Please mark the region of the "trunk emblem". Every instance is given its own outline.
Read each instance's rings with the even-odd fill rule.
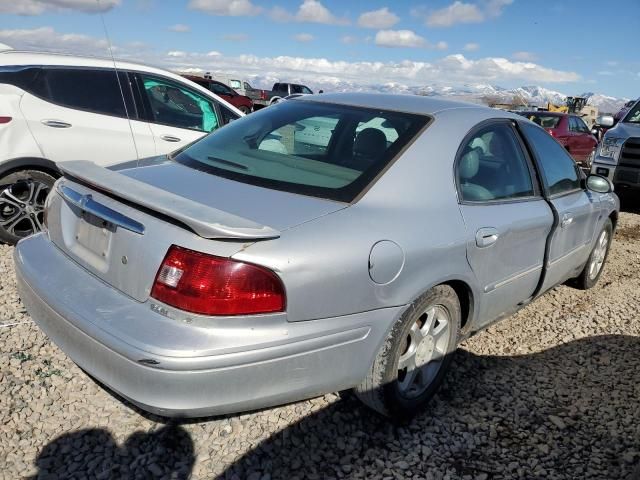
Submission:
[[[128,259],[126,255],[124,256],[122,256],[121,261],[123,265],[126,265],[128,263]]]

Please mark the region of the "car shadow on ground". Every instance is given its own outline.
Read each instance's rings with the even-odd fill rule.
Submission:
[[[178,425],[168,424],[151,433],[143,432],[133,432],[120,447],[109,431],[101,428],[85,429],[61,435],[45,446],[36,460],[38,471],[30,480],[41,479],[79,479],[94,478],[98,480],[117,479],[132,479],[163,478],[181,480],[190,478],[195,460],[193,440],[184,428]]]
[[[524,479],[640,479],[640,339],[632,336],[610,335],[580,339],[537,353],[518,356],[489,356],[473,354],[461,349],[455,354],[450,372],[440,392],[423,413],[405,424],[393,424],[364,407],[350,393],[343,393],[339,400],[276,433],[247,452],[225,470],[218,478],[238,480],[242,479],[409,478],[441,479],[445,478]],[[46,446],[36,461],[41,479],[75,463],[78,472],[91,470],[98,478],[146,478],[188,478],[194,462],[194,443],[182,426],[169,422],[151,434],[133,433],[120,448],[107,430],[93,429],[62,435]],[[217,420],[210,418],[183,421],[187,423]],[[50,478],[74,478],[68,475]]]
[[[621,204],[621,211],[629,213],[640,214],[640,192],[638,191],[626,189],[618,190],[615,193],[619,196]]]

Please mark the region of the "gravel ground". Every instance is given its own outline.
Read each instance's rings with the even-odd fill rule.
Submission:
[[[10,247],[0,246],[0,425],[0,478],[171,478],[294,479],[298,478],[437,479],[640,479],[640,297],[640,215],[624,213],[603,277],[597,287],[585,293],[562,285],[524,310],[464,343],[455,357],[453,369],[439,395],[424,412],[406,426],[392,426],[365,409],[349,393],[335,394],[249,414],[171,423],[139,411],[92,381],[40,332],[26,314],[16,293]]]

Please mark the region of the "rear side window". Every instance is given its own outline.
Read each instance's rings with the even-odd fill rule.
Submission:
[[[26,91],[30,91],[41,72],[41,67],[0,67],[0,83],[13,85]]]
[[[548,190],[550,195],[558,195],[574,191],[581,188],[581,184],[576,164],[565,149],[552,137],[543,130],[527,124],[522,124],[522,129],[524,134],[535,153],[542,171],[544,182]]]
[[[528,114],[527,118],[538,125],[544,128],[556,128],[560,121],[561,117],[557,115],[548,115],[536,113],[534,114]]]
[[[350,202],[359,195],[381,170],[386,167],[429,121],[427,116],[324,103],[296,100],[281,103],[242,118],[195,143],[174,157],[175,161],[208,173],[246,183],[279,190],[341,201]],[[394,130],[397,136],[391,143],[385,131]]]
[[[238,80],[230,80],[229,83],[232,88],[237,89],[241,89],[242,87],[242,85],[240,81]]]
[[[127,118],[123,97],[123,93],[129,94],[128,84],[123,84],[123,91],[120,87],[115,70],[103,69],[89,69],[43,68],[44,81],[38,81],[34,93],[59,105],[100,114],[122,117]]]
[[[527,160],[511,126],[506,123],[495,123],[479,129],[464,141],[459,158],[456,165],[457,180],[462,201],[469,202],[505,201],[531,197],[535,193]]]

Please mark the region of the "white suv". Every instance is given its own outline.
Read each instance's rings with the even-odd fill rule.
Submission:
[[[169,153],[242,115],[240,111],[208,90],[173,73],[144,65],[104,59],[45,53],[2,51],[0,55],[0,240],[12,244],[40,229],[43,222],[43,203],[58,174],[56,163],[72,160],[90,159],[103,166]]]

